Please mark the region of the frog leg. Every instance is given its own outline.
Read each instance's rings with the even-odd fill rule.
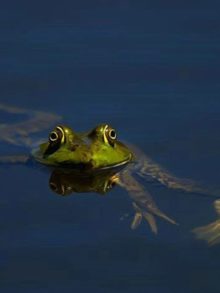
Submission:
[[[29,137],[30,134],[33,134],[43,130],[51,127],[61,119],[61,117],[55,114],[39,111],[35,111],[27,109],[9,106],[4,104],[0,104],[0,111],[2,111],[18,115],[26,115],[27,119],[24,121],[12,124],[0,124],[0,140],[7,142],[14,145],[19,145],[32,146],[33,142]]]
[[[145,179],[153,178],[153,180],[157,181],[161,184],[169,188],[178,190],[182,190],[186,192],[195,193],[199,194],[200,195],[210,195],[215,197],[219,197],[220,195],[220,191],[218,190],[214,190],[211,188],[204,188],[192,180],[186,179],[182,179],[175,176],[165,169],[163,168],[158,164],[154,162],[148,157],[140,150],[136,148],[132,147],[138,159],[137,163],[134,166],[135,172],[141,177]]]
[[[214,207],[218,215],[219,219],[207,225],[193,229],[192,231],[196,236],[199,240],[200,239],[207,241],[209,245],[213,245],[218,244],[220,243],[220,200],[216,200],[214,203]]]
[[[117,183],[128,191],[129,194],[133,201],[133,205],[136,213],[133,222],[131,226],[132,228],[136,228],[140,223],[142,219],[143,218],[148,221],[151,227],[152,231],[156,233],[157,231],[156,223],[153,216],[157,216],[164,219],[169,222],[173,224],[176,224],[176,222],[165,214],[159,209],[149,193],[144,188],[139,182],[135,180],[133,176],[130,174],[129,170],[125,170],[120,173],[119,174]]]
[[[150,160],[147,162],[145,162],[141,169],[137,172],[139,176],[145,178],[149,176],[150,176],[157,181],[163,185],[169,188],[177,190],[181,190],[185,192],[194,193],[199,194],[197,195],[211,196],[219,198],[220,195],[220,191],[212,188],[206,188],[201,186],[197,183],[192,180],[188,179],[182,179],[177,177],[173,175],[168,171],[167,171],[159,165]]]
[[[13,155],[9,156],[0,156],[0,165],[5,164],[9,165],[12,164],[23,164],[27,163],[28,159],[29,161],[29,156],[27,155]]]

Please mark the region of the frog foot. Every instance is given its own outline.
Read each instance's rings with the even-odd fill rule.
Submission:
[[[207,225],[193,229],[192,231],[198,239],[205,240],[210,246],[212,245],[219,244],[220,242],[220,219],[217,219],[217,220]],[[220,200],[216,200],[215,202],[214,200],[214,207],[219,217],[220,217]]]
[[[179,225],[175,221],[167,216],[158,209],[150,210],[150,209],[147,211],[140,207],[137,203],[133,202],[132,204],[135,211],[135,215],[131,225],[131,229],[136,229],[141,223],[143,218],[147,221],[153,233],[156,234],[158,233],[158,230],[155,218],[155,216],[158,216],[166,220],[170,223],[175,225]]]
[[[143,218],[147,221],[151,229],[154,234],[157,234],[158,230],[155,218],[151,213],[144,211],[138,207],[136,203],[134,202],[132,203],[135,211],[135,215],[131,224],[131,229],[136,229],[141,223]]]

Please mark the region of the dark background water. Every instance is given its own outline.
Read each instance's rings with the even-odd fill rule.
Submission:
[[[192,178],[207,186],[219,187],[220,165],[220,86],[219,82],[220,70],[220,38],[219,33],[220,23],[218,2],[182,3],[175,1],[113,1],[96,1],[40,2],[34,3],[15,1],[0,6],[0,102],[23,107],[53,112],[62,115],[65,122],[78,130],[89,129],[102,121],[110,123],[117,129],[119,137],[137,145],[155,160],[179,176]],[[130,198],[125,191],[117,187],[104,197],[95,194],[75,195],[63,198],[49,191],[47,173],[21,166],[0,169],[1,182],[0,245],[0,292],[129,292],[200,292],[212,293],[219,292],[220,255],[218,245],[210,247],[203,241],[197,240],[191,232],[193,228],[207,224],[216,219],[212,198],[179,192],[146,183],[145,187],[152,193],[157,204],[169,215],[176,219],[180,225],[174,226],[158,218],[159,233],[155,236],[144,222],[135,232],[130,229],[133,212]],[[27,150],[1,143],[1,153],[19,153]]]

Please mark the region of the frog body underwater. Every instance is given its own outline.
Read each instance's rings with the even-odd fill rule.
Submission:
[[[153,232],[157,233],[157,228],[155,216],[159,217],[173,224],[177,223],[161,211],[145,188],[135,177],[151,178],[170,188],[183,190],[188,192],[207,193],[208,191],[196,186],[193,182],[177,178],[159,166],[150,159],[140,150],[132,146],[123,143],[118,140],[116,130],[108,124],[101,124],[86,133],[78,133],[74,131],[69,127],[56,123],[61,119],[57,115],[17,108],[4,105],[0,105],[0,110],[15,114],[25,114],[28,118],[26,122],[8,125],[0,125],[0,140],[2,140],[15,145],[24,144],[28,146],[34,145],[35,147],[30,156],[9,156],[0,158],[0,162],[5,163],[27,163],[31,159],[56,170],[52,174],[50,182],[51,189],[56,192],[63,195],[69,194],[73,191],[78,192],[91,192],[106,193],[113,185],[117,184],[128,191],[133,203],[135,214],[131,227],[135,228],[140,224],[142,219],[145,219],[149,224]],[[37,133],[42,130],[50,127],[55,124],[58,124],[49,134],[49,139],[45,141],[41,141],[34,144],[29,134]],[[73,171],[79,170],[77,177]]]

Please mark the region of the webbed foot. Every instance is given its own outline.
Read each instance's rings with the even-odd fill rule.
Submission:
[[[217,220],[207,225],[193,229],[192,231],[196,236],[199,239],[204,240],[210,245],[220,244],[220,219],[217,219]],[[216,200],[214,203],[214,207],[219,217],[220,217],[220,200]]]
[[[148,223],[151,229],[154,234],[157,234],[158,230],[156,222],[155,216],[157,216],[167,221],[172,224],[177,225],[176,221],[175,221],[166,215],[157,208],[155,209],[145,209],[139,206],[134,202],[133,201],[133,206],[135,211],[135,215],[131,225],[131,229],[136,229],[141,223],[144,218]]]
[[[143,218],[147,221],[150,227],[152,232],[155,234],[157,234],[158,230],[155,218],[153,215],[148,212],[144,211],[139,208],[135,202],[133,202],[133,206],[135,211],[135,215],[131,225],[131,229],[135,229],[140,225]]]

